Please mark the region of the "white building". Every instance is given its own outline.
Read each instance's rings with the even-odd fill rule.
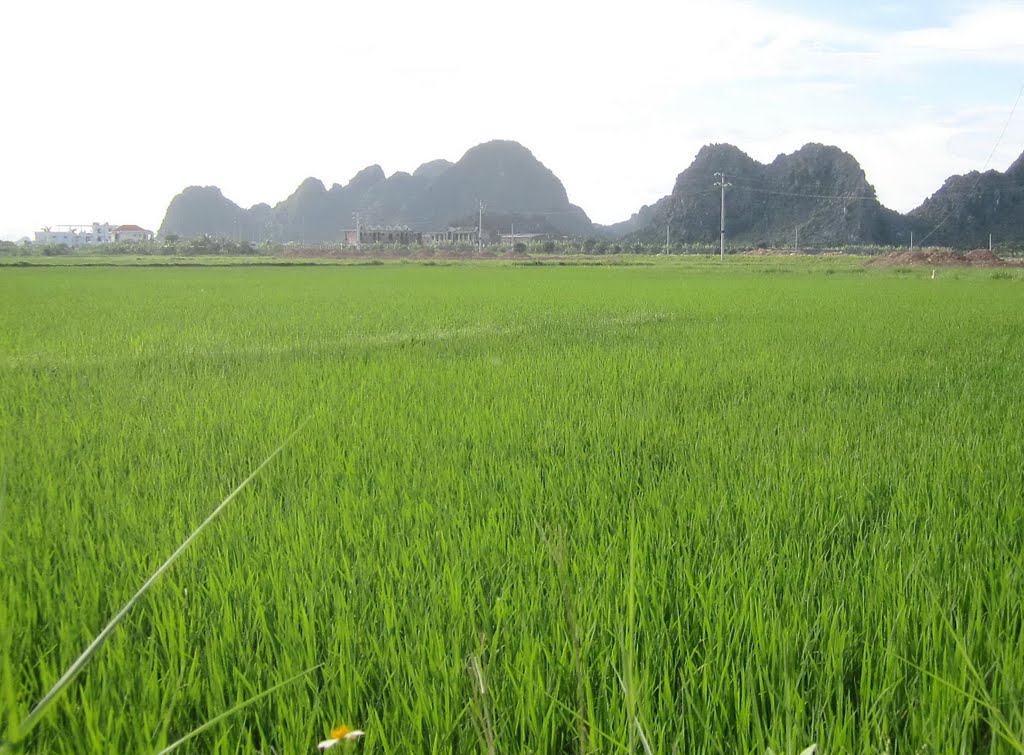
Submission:
[[[66,225],[46,227],[35,233],[35,243],[44,244],[62,244],[73,247],[113,242],[115,227],[108,223],[94,223],[90,225]]]
[[[63,225],[44,228],[40,231],[35,232],[35,244],[61,244],[74,248],[91,245],[111,243],[116,241],[131,242],[152,240],[154,233],[135,225],[126,225],[114,226],[108,223],[94,223],[90,225]]]

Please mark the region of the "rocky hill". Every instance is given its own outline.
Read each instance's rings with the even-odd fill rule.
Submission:
[[[484,203],[489,224],[500,230],[507,230],[514,221],[520,231],[553,231],[571,235],[584,235],[593,231],[592,224],[582,209],[571,204],[561,181],[522,145],[508,141],[493,141],[471,148],[460,161],[439,175],[419,198],[416,208],[417,220],[438,227],[451,220],[459,222],[474,221],[478,200]]]
[[[1024,153],[1003,173],[993,170],[982,173],[974,171],[965,175],[956,175],[947,179],[939,190],[908,214],[907,218],[914,232],[916,242],[958,248],[987,247],[990,233],[997,243],[1024,243]]]
[[[273,207],[263,204],[245,210],[224,197],[217,187],[188,187],[170,202],[159,235],[195,236],[208,234],[253,240],[328,242],[339,239],[344,229],[354,227],[357,212],[363,224],[407,225],[420,230],[436,230],[454,224],[476,224],[478,201],[485,202],[484,228],[505,232],[514,221],[517,231],[549,231],[572,235],[590,235],[594,227],[584,211],[570,203],[561,181],[523,146],[511,141],[492,141],[472,148],[455,164],[440,159],[423,164],[412,173],[399,172],[387,177],[378,164],[362,170],[345,186],[335,184],[328,190],[318,178],[306,178],[290,196]]]
[[[726,174],[726,234],[730,245],[792,246],[798,238],[801,248],[855,245],[907,246],[912,232],[916,243],[967,248],[987,245],[989,232],[998,243],[1024,244],[1024,154],[1004,173],[993,171],[952,177],[919,207],[904,216],[882,206],[859,164],[851,155],[833,146],[809,143],[793,153],[780,155],[767,165],[758,162],[733,145],[717,144],[702,147],[691,165],[677,176],[672,193],[634,213],[628,220],[609,226],[594,226],[582,209],[570,203],[562,182],[521,144],[495,140],[472,148],[456,163],[434,159],[410,173],[400,171],[388,177],[378,164],[363,169],[346,184],[327,187],[317,178],[306,178],[290,196],[273,207],[263,203],[244,210],[223,196],[217,187],[189,187],[171,201],[159,234],[212,235],[251,240],[326,242],[338,240],[344,229],[354,227],[357,212],[364,224],[407,225],[418,230],[438,230],[450,225],[476,225],[478,201],[485,202],[485,231],[549,232],[571,237],[600,236],[654,244],[664,243],[667,227],[675,243],[718,243],[721,201],[716,173]]]
[[[652,205],[643,207],[626,222],[605,228],[612,234],[655,244],[664,240],[667,226],[674,241],[686,243],[713,243],[719,239],[721,199],[717,173],[724,173],[726,182],[726,234],[731,243],[778,245],[792,245],[799,233],[800,245],[888,244],[906,234],[906,221],[898,214],[881,206],[856,159],[835,147],[812,143],[789,155],[780,155],[768,165],[757,162],[733,145],[721,144],[703,147],[691,165],[677,177],[672,193]]]
[[[160,235],[176,234],[183,236],[198,236],[205,235],[230,237],[237,235],[238,223],[245,220],[246,212],[233,202],[224,197],[219,188],[211,186],[207,187],[190,186],[174,198],[168,208],[160,228]]]

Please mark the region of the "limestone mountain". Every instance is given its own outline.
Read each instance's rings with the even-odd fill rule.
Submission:
[[[332,237],[336,231],[334,219],[335,213],[334,208],[338,201],[337,192],[332,195],[318,178],[309,177],[303,181],[291,195],[274,207],[272,215],[288,238],[304,241],[317,241]]]
[[[583,210],[570,203],[563,183],[526,148],[516,142],[496,140],[479,145],[469,150],[460,161],[439,174],[420,198],[417,207],[424,220],[436,225],[450,219],[463,220],[476,214],[479,200],[483,202],[491,223],[496,217],[520,218],[520,229],[546,227],[572,236],[592,232],[592,225]]]
[[[1024,153],[1004,173],[994,170],[983,172],[973,171],[965,175],[954,175],[947,179],[941,188],[907,215],[918,243],[959,248],[987,247],[990,233],[997,243],[1020,243],[1024,238]]]
[[[546,230],[572,235],[585,235],[593,232],[593,225],[582,209],[570,203],[562,182],[523,146],[511,141],[492,141],[470,149],[456,164],[441,159],[422,164],[414,173],[398,172],[388,177],[378,164],[360,171],[344,186],[335,184],[328,190],[318,178],[306,178],[292,194],[272,208],[262,204],[245,211],[225,198],[216,187],[190,187],[172,199],[160,229],[160,235],[175,234],[182,236],[208,235],[313,243],[339,240],[344,229],[354,227],[357,212],[363,224],[402,224],[421,230],[440,229],[452,224],[476,222],[478,201],[486,204],[485,227],[504,230],[515,222],[517,231]]]
[[[836,147],[810,143],[790,155],[780,155],[768,165],[757,162],[736,147],[725,143],[702,147],[692,164],[677,177],[672,193],[655,204],[644,207],[629,220],[608,228],[609,233],[655,244],[665,239],[666,226],[676,242],[714,243],[719,239],[721,199],[717,173],[726,175],[726,231],[729,241],[743,244],[792,245],[798,232],[802,245],[888,244],[905,233],[905,222],[900,215],[881,206],[856,159]]]
[[[237,223],[247,215],[242,208],[224,196],[219,188],[212,186],[189,186],[171,200],[158,233],[163,237],[174,234],[182,236],[200,236],[205,235],[231,237],[237,235]]]

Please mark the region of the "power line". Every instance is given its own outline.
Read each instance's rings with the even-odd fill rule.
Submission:
[[[732,175],[729,179],[733,182],[739,182],[733,184],[734,188],[744,189],[748,191],[794,197],[822,199],[876,200],[878,196],[854,194],[847,195],[803,193],[786,191],[781,189],[765,188],[753,185],[749,186],[744,184],[759,184],[763,186],[785,186],[781,182],[770,180],[757,179],[743,176]],[[686,182],[700,186],[700,178]],[[713,177],[717,178],[721,174],[715,173]],[[703,180],[714,180],[709,177]],[[704,193],[699,191],[692,194]]]
[[[803,198],[826,199],[849,200],[873,200],[878,199],[873,195],[838,195],[798,193],[756,188],[756,187],[738,185],[735,188],[766,194]]]
[[[972,193],[972,189],[968,188],[962,189],[948,189],[942,193],[944,196],[959,199],[968,198]],[[1024,181],[1011,181],[1002,182],[997,186],[992,188],[1001,189],[1019,189],[1024,188]]]

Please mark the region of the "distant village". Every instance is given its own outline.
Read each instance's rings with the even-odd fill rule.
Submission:
[[[416,231],[405,225],[368,225],[352,229],[347,229],[342,232],[341,243],[346,246],[373,245],[408,245],[441,246],[461,244],[478,244],[481,233],[480,228],[473,226],[452,226],[440,231]],[[553,240],[561,237],[555,234],[533,233],[517,233],[513,232],[506,234],[493,234],[490,239],[505,244],[512,243]],[[486,242],[486,232],[483,237]]]
[[[344,246],[358,247],[362,245],[399,246],[411,245],[442,246],[461,244],[478,244],[480,239],[479,227],[463,226],[452,226],[440,231],[417,231],[405,225],[365,225],[356,228],[342,230],[338,243]],[[121,225],[94,222],[89,225],[64,225],[48,226],[34,233],[34,240],[22,239],[21,244],[60,245],[75,248],[113,243],[127,243],[153,241],[156,236],[154,232],[133,224]],[[550,240],[557,237],[551,234],[529,233],[513,233],[500,234],[500,243],[512,243]]]
[[[89,225],[62,225],[46,227],[35,233],[34,243],[64,245],[70,247],[76,247],[121,242],[141,242],[153,240],[155,233],[136,225],[113,225],[109,223],[98,223],[94,222]]]

